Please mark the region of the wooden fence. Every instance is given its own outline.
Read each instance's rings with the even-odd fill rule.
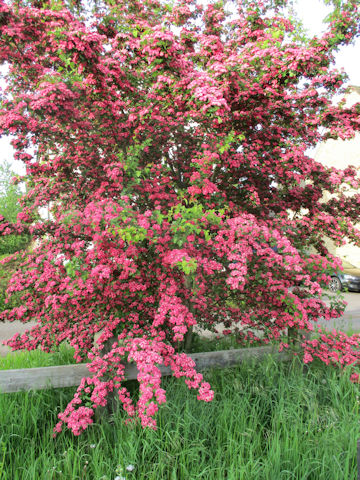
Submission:
[[[0,371],[0,393],[10,393],[25,390],[38,390],[48,388],[55,388],[75,386],[79,384],[82,378],[90,374],[86,364],[77,364],[73,365],[69,365],[46,367],[6,370]],[[257,360],[271,354],[281,361],[286,360],[290,358],[289,354],[285,352],[280,353],[272,346],[260,347],[237,349],[192,354],[188,355],[195,361],[197,370],[202,371],[211,368],[222,368],[234,366],[248,359],[253,359]],[[125,367],[125,375],[127,380],[137,379],[138,370],[134,364],[127,364]],[[171,375],[171,367],[159,366],[162,376]]]

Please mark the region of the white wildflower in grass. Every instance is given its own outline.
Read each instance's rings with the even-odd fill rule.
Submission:
[[[129,464],[126,468],[127,471],[132,472],[135,468],[135,466],[131,464]]]
[[[90,448],[94,449],[95,447],[96,449],[96,444],[90,444]]]
[[[113,479],[116,480],[126,480],[126,478],[127,477],[123,476],[123,467],[120,465],[119,464],[116,468],[115,473],[118,475]]]

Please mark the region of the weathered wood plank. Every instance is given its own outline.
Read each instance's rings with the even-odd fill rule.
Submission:
[[[43,389],[51,387],[67,387],[79,384],[82,378],[89,375],[89,373],[86,364],[79,364],[75,365],[70,365],[46,367],[8,370],[0,371],[0,392],[5,393],[15,392],[23,390],[34,390]]]
[[[90,374],[85,363],[72,365],[35,368],[6,370],[0,371],[0,393],[10,393],[25,390],[38,390],[48,388],[55,388],[75,386],[79,384],[82,378]],[[222,351],[198,353],[189,355],[196,363],[197,370],[205,370],[209,368],[221,368],[230,367],[240,363],[249,358],[258,359],[270,354],[276,355],[277,360],[285,360],[289,358],[289,354],[283,353],[279,354],[272,346],[267,347],[261,347],[242,349],[235,349]],[[128,380],[136,379],[138,371],[134,364],[127,364],[125,367],[125,375]],[[160,369],[163,376],[170,375],[171,371],[170,367],[160,366]]]

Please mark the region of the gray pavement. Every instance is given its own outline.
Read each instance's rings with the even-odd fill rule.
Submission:
[[[23,333],[27,330],[31,328],[36,323],[30,323],[24,324],[19,321],[12,322],[3,322],[5,323],[0,322],[0,356],[3,356],[12,351],[10,348],[2,344],[3,341],[11,338],[17,333]]]
[[[333,329],[334,328],[339,329],[345,332],[360,332],[360,293],[344,293],[344,298],[348,305],[344,314],[341,318],[328,321],[320,320],[318,323],[329,329]],[[0,356],[4,356],[11,351],[8,347],[2,345],[2,341],[10,338],[17,333],[23,333],[33,325],[33,323],[22,324],[20,321],[9,323],[10,322],[0,323]]]
[[[348,293],[343,293],[344,300],[348,303],[344,315],[338,319],[334,319],[330,321],[320,320],[318,323],[325,326],[328,329],[333,329],[333,328],[344,331],[346,333],[351,333],[360,332],[360,292],[350,292]]]

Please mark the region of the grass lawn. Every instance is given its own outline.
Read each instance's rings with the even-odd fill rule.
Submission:
[[[0,395],[0,480],[78,479],[97,480],[131,479],[172,480],[243,480],[282,479],[355,480],[357,475],[356,456],[356,440],[360,438],[359,415],[359,387],[350,383],[348,371],[340,375],[335,369],[315,364],[305,371],[296,358],[293,362],[277,363],[270,357],[260,363],[245,363],[236,368],[207,372],[205,376],[216,392],[214,402],[207,404],[197,401],[195,393],[188,390],[183,381],[172,378],[164,379],[168,401],[159,411],[157,431],[144,430],[138,425],[124,425],[124,415],[120,412],[94,425],[80,437],[75,437],[69,432],[62,433],[56,439],[52,439],[52,429],[57,420],[56,416],[72,397],[75,388],[59,389]],[[36,352],[11,355],[13,368],[19,368],[67,363],[72,360],[67,349],[53,356]],[[0,368],[9,369],[9,356],[0,360]],[[135,467],[131,472],[125,469],[129,466]],[[136,382],[131,383],[136,394]]]

